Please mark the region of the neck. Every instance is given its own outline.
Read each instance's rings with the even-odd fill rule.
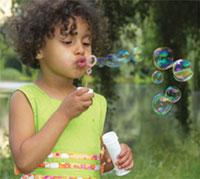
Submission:
[[[41,71],[38,78],[35,82],[36,84],[50,96],[54,98],[61,99],[61,100],[64,99],[65,96],[74,90],[75,90],[75,86],[73,84],[73,79],[70,79],[58,77],[55,80],[55,75],[54,78],[51,78],[51,76],[46,76],[42,74],[42,72]]]

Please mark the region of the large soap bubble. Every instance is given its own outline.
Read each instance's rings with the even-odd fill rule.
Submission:
[[[188,60],[184,59],[180,59],[176,61],[175,62],[173,65],[173,74],[175,79],[180,82],[183,82],[187,81],[192,78],[193,74],[193,73],[192,69],[191,64]]]
[[[177,87],[169,86],[165,91],[165,95],[169,100],[170,98],[171,103],[175,103],[179,101],[182,95],[181,92]]]
[[[156,68],[160,70],[166,70],[172,67],[173,63],[173,53],[171,49],[167,47],[159,47],[161,48],[156,48],[158,49],[154,50],[153,55],[153,62]]]
[[[160,93],[156,95],[153,98],[152,103],[152,107],[155,113],[159,115],[163,116],[169,113],[171,110],[173,106],[173,102],[172,104],[169,98],[164,95],[166,94]]]

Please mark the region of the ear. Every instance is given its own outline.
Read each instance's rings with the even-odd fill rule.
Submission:
[[[40,60],[43,59],[43,51],[41,50],[39,50],[36,56],[36,59]]]

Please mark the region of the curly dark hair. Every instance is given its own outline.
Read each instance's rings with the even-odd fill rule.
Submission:
[[[92,47],[94,55],[99,55],[102,48],[98,46],[103,45],[103,41],[105,33],[106,21],[101,18],[102,12],[95,7],[94,3],[88,0],[26,0],[17,10],[13,16],[8,22],[9,31],[9,35],[14,43],[15,49],[18,53],[22,62],[24,64],[34,68],[39,68],[39,62],[35,59],[36,55],[41,48],[45,45],[45,39],[46,37],[50,38],[54,36],[55,25],[57,25],[60,21],[62,25],[61,33],[70,32],[71,33],[76,27],[75,16],[79,16],[86,20],[90,27],[92,35]],[[69,24],[69,20],[70,18],[74,20],[74,24],[70,28],[72,29],[67,29]]]

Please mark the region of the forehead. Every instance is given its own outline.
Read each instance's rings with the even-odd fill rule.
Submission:
[[[70,34],[70,35],[74,35],[78,33],[79,34],[83,33],[87,33],[87,34],[91,35],[91,29],[89,23],[84,19],[80,17],[75,17],[74,19],[72,18],[69,19],[68,24],[66,27],[65,24],[60,23],[55,26],[55,30],[54,32],[56,36],[61,36],[59,35],[65,36],[66,34],[66,36]]]

